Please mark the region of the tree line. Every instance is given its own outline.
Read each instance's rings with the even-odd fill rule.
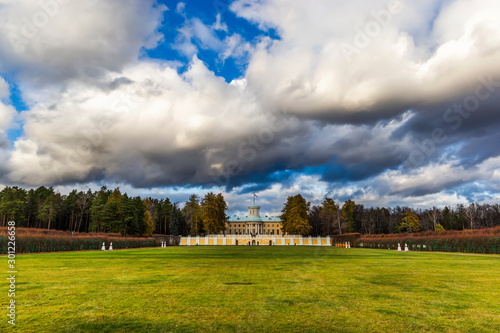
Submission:
[[[302,195],[298,194],[288,198],[283,208],[281,217],[283,225],[283,233],[293,234],[321,236],[350,233],[373,234],[388,234],[408,232],[455,230],[492,228],[500,225],[500,205],[480,204],[473,203],[466,205],[446,206],[442,208],[433,207],[428,209],[415,209],[398,206],[393,208],[379,207],[372,207],[368,208],[349,199],[343,203],[337,202],[330,198],[325,198],[321,204],[312,206]]]
[[[112,190],[104,186],[98,192],[73,190],[67,195],[62,195],[51,187],[40,187],[28,190],[14,186],[4,188],[0,193],[0,226],[5,227],[8,221],[15,221],[17,227],[63,230],[78,232],[91,232],[118,233],[122,235],[141,236],[150,236],[154,234],[185,235],[189,233],[218,233],[224,230],[227,218],[225,214],[227,206],[222,194],[209,193],[200,201],[197,195],[192,195],[183,209],[179,209],[179,204],[171,202],[168,198],[162,199],[133,197],[121,192],[119,188]]]
[[[321,204],[310,207],[308,211],[308,218],[312,235],[330,235],[357,232],[363,234],[389,234],[405,232],[435,231],[450,230],[479,229],[500,226],[500,204],[482,204],[472,203],[467,205],[459,204],[455,206],[434,207],[425,209],[415,209],[407,206],[385,207],[367,207],[352,200],[348,200],[341,204],[327,197]]]
[[[0,193],[0,226],[5,227],[8,221],[15,220],[18,227],[51,229],[78,232],[95,232],[118,233],[123,235],[148,236],[152,234],[188,235],[218,234],[225,231],[227,204],[222,194],[207,193],[202,199],[193,193],[181,209],[178,203],[165,199],[133,197],[121,192],[119,188],[112,190],[104,186],[98,191],[72,191],[67,195],[62,195],[51,187],[42,187],[28,190],[14,186],[4,188]],[[364,234],[383,234],[405,232],[476,229],[500,226],[500,205],[478,204],[447,206],[441,208],[417,209],[397,206],[393,208],[365,207],[350,199],[342,203],[326,197],[321,204],[312,206],[302,195],[298,194],[288,198],[281,212],[282,230],[285,234],[317,235],[323,236],[356,232]]]

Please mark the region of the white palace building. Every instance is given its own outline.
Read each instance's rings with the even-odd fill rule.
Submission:
[[[180,245],[278,245],[299,245],[322,246],[331,246],[330,237],[305,237],[298,235],[284,235],[281,229],[282,225],[282,220],[278,217],[260,217],[260,206],[255,205],[255,201],[253,205],[249,206],[248,216],[242,217],[233,216],[227,220],[225,234],[218,235],[196,236],[181,237]]]

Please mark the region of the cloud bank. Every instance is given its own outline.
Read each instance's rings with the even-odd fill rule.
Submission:
[[[500,37],[499,2],[491,0],[465,1],[461,0],[391,1],[266,1],[234,0],[226,12],[213,13],[208,18],[191,16],[189,3],[170,8],[151,0],[61,1],[2,1],[0,7],[0,59],[0,74],[18,85],[28,110],[16,112],[8,82],[0,78],[0,133],[1,183],[27,186],[84,184],[97,182],[125,184],[138,188],[222,188],[236,197],[255,190],[266,194],[271,208],[273,199],[291,191],[308,192],[311,200],[320,200],[324,195],[361,200],[370,205],[411,203],[419,205],[445,198],[455,202],[499,199],[500,180],[497,168],[499,161]],[[237,79],[229,79],[212,67],[233,61],[242,69]],[[22,125],[23,134],[12,139],[8,135],[9,128]],[[163,47],[179,56],[149,57]],[[243,22],[254,29],[252,35],[241,32],[235,22]],[[165,35],[175,18],[181,23],[174,28],[175,36]],[[316,183],[309,192],[307,182]]]

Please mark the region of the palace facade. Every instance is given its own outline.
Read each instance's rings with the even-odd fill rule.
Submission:
[[[260,216],[260,206],[252,205],[248,207],[248,215],[244,217],[240,217],[234,216],[228,219],[226,225],[226,235],[248,235],[252,236],[263,235],[282,235],[282,222],[280,217],[271,217],[267,216],[263,217]]]
[[[248,207],[249,211],[247,216],[243,217],[234,216],[228,219],[225,232],[217,235],[193,236],[181,237],[180,245],[186,246],[201,245],[294,245],[317,246],[331,246],[331,241],[330,237],[313,237],[311,236],[305,237],[298,235],[284,235],[281,229],[283,223],[279,217],[260,216],[260,206],[253,205]]]

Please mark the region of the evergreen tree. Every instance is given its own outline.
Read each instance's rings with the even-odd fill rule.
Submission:
[[[77,199],[76,204],[78,210],[77,219],[77,224],[74,231],[81,232],[81,231],[88,232],[89,228],[90,220],[90,208],[92,204],[93,200],[93,195],[90,189],[86,192],[80,192]]]
[[[17,226],[23,225],[25,218],[25,205],[27,193],[24,189],[16,187],[5,187],[0,193],[0,208],[1,226],[6,227],[8,221],[15,221]]]
[[[116,188],[109,197],[105,205],[104,210],[105,214],[104,225],[104,231],[107,232],[119,233],[123,235],[127,235],[127,222],[125,219],[125,210],[124,201],[128,201],[128,196],[124,200],[119,188]],[[128,217],[133,219],[133,216],[128,216]]]
[[[180,233],[180,213],[178,208],[177,207],[177,203],[172,204],[172,210],[170,216],[170,222],[169,227],[170,231],[170,235],[178,236]]]
[[[342,228],[343,228],[345,232],[354,232],[355,230],[355,217],[356,203],[352,200],[347,200],[342,207],[341,214]]]
[[[316,236],[319,235],[323,236],[326,235],[326,231],[324,229],[321,218],[320,217],[321,207],[316,205],[315,205],[311,207],[311,208],[308,215],[309,224],[311,225],[311,233]]]
[[[155,206],[156,208],[156,223],[155,229],[157,234],[169,234],[170,215],[172,211],[172,205],[169,199],[167,197],[166,199],[162,199],[157,202]]]
[[[188,234],[193,235],[198,235],[203,233],[203,224],[200,215],[200,205],[198,196],[196,194],[192,194],[189,198],[182,210],[185,219],[186,225],[187,223]]]
[[[332,198],[326,198],[321,205],[320,216],[322,227],[324,231],[324,235],[331,235],[335,233],[341,234],[342,232],[340,221],[340,216],[339,207]]]
[[[99,191],[95,193],[94,198],[90,210],[91,221],[90,225],[89,230],[93,232],[105,232],[105,224],[108,218],[105,208],[106,208],[106,204],[111,193],[104,185]]]
[[[124,211],[124,228],[128,235],[133,235],[138,236],[142,235],[146,232],[145,217],[146,206],[144,201],[139,197],[130,198],[125,193],[122,198],[122,202]]]
[[[28,228],[32,228],[36,227],[37,216],[38,208],[38,201],[36,192],[34,189],[30,189],[27,193],[26,198],[25,211],[26,223],[26,227]]]
[[[78,194],[77,190],[72,190],[68,195],[64,197],[63,202],[62,212],[64,225],[67,230],[75,231],[77,225],[78,217],[79,210],[78,209],[77,202],[79,194]]]
[[[60,195],[55,193],[52,187],[50,187],[39,200],[38,208],[37,217],[40,222],[47,226],[47,230],[51,228],[52,223],[56,217],[59,209],[58,204],[61,198]]]

